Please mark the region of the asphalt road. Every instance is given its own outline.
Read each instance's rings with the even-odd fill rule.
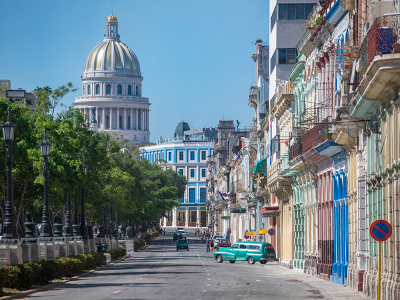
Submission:
[[[183,250],[176,251],[176,244],[172,240],[172,230],[166,232],[166,236],[158,237],[144,252],[137,252],[130,258],[103,268],[88,276],[73,280],[49,290],[29,295],[23,299],[71,299],[75,300],[84,299],[189,299],[230,299],[323,299],[319,291],[300,281],[276,271],[277,263],[258,264],[250,265],[245,261],[232,264],[228,262],[218,263],[214,260],[212,253],[206,253],[206,246],[199,243],[199,238],[194,236],[194,232],[188,232],[189,251]]]

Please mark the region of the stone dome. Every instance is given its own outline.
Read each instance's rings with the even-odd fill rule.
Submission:
[[[184,131],[190,130],[190,128],[188,124],[189,123],[187,123],[183,121],[179,123],[178,124],[176,127],[175,132],[175,136],[178,137],[183,137],[184,135]]]
[[[103,42],[95,46],[90,52],[85,61],[84,67],[83,78],[88,77],[106,77],[110,76],[115,77],[128,77],[141,78],[141,75],[139,62],[134,52],[126,45],[120,41],[120,36],[118,33],[118,22],[116,17],[112,14],[107,18],[106,27],[106,33]]]

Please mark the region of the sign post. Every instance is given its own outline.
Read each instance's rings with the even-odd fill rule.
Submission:
[[[378,251],[378,288],[377,299],[380,300],[381,298],[381,242],[389,239],[392,233],[392,229],[391,225],[385,220],[379,219],[371,223],[369,230],[371,237],[375,240],[379,242]]]

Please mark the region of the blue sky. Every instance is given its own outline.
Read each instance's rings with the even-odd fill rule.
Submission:
[[[201,1],[155,0],[117,1],[112,1],[114,15],[118,18],[121,41],[130,47],[138,57],[143,75],[143,96],[148,97],[151,103],[150,121],[151,141],[155,141],[159,136],[172,138],[176,125],[183,119],[194,128],[216,126],[220,119],[241,121],[240,127],[249,125],[254,109],[247,105],[249,88],[255,78],[255,65],[251,57],[255,50],[254,41],[260,37],[265,43],[268,38],[268,0],[205,0]],[[105,30],[105,21],[111,10],[111,1],[2,1],[2,22],[0,56],[0,79],[10,79],[13,89],[20,88],[30,91],[39,86],[48,86],[55,88],[70,81],[80,90],[66,96],[63,101],[67,105],[72,105],[75,96],[81,96],[81,77],[85,58],[93,47],[102,41]]]

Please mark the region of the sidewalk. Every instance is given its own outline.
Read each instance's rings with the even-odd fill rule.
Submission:
[[[365,297],[361,294],[359,294],[355,291],[347,287],[306,274],[290,269],[280,266],[278,263],[270,262],[263,266],[265,268],[270,272],[276,272],[277,275],[281,275],[304,283],[312,288],[314,288],[319,291],[322,296],[326,299],[333,300],[342,300],[347,299],[356,300],[361,299],[365,300],[370,298]]]

